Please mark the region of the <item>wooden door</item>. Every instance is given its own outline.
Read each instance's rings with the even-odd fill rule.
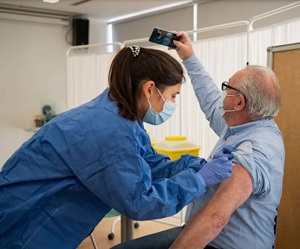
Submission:
[[[272,53],[272,58],[269,64],[272,68],[279,79],[282,97],[282,107],[276,121],[283,135],[286,152],[283,186],[283,193],[280,204],[279,209],[277,228],[276,245],[276,249],[283,249],[300,248],[299,242],[300,240],[300,44],[291,44],[282,46],[274,47],[268,49],[270,60],[270,53]]]

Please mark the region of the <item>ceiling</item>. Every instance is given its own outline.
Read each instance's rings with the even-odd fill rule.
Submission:
[[[164,6],[175,3],[180,4],[190,5],[194,2],[202,3],[211,1],[215,0],[202,0],[198,1],[192,0],[186,1],[188,0],[61,0],[57,3],[46,3],[41,0],[0,0],[0,12],[5,13],[6,8],[33,9],[33,8],[37,11],[58,11],[69,12],[69,14],[73,16],[76,15],[101,19],[106,21],[111,19],[141,11],[153,10],[155,8]],[[3,6],[5,7],[3,11]]]

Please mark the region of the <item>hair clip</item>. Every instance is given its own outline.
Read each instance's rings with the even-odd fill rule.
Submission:
[[[136,45],[132,46],[129,46],[129,47],[131,50],[134,57],[137,57],[139,55],[140,51],[140,47]]]

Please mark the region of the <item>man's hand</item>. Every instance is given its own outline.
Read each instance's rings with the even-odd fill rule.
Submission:
[[[184,31],[180,31],[175,33],[178,35],[176,36],[180,38],[179,41],[174,40],[174,44],[176,45],[176,50],[179,56],[182,60],[184,60],[190,57],[195,54],[193,49],[192,42],[187,34],[188,33],[182,32]]]

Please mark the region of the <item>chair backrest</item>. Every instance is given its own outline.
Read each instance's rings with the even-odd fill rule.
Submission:
[[[278,215],[276,215],[274,219],[274,229],[275,241],[276,243],[276,237],[277,227],[277,223]],[[275,249],[275,243],[272,248],[273,249]],[[278,214],[278,208],[276,208],[277,212]]]
[[[105,216],[105,218],[108,218],[118,216],[120,215],[120,213],[113,209],[111,209],[110,212],[108,212]]]

